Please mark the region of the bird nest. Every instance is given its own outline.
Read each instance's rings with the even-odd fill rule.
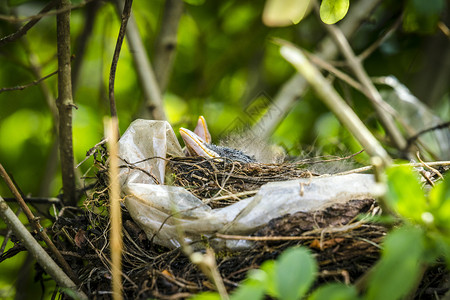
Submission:
[[[317,284],[332,281],[353,283],[372,267],[379,257],[380,245],[386,233],[386,227],[369,221],[371,217],[379,214],[380,210],[374,199],[365,199],[336,204],[323,210],[308,212],[299,212],[274,219],[252,235],[247,237],[220,236],[224,239],[248,239],[254,241],[254,246],[250,249],[238,252],[223,251],[216,254],[217,266],[226,288],[232,292],[245,277],[248,271],[259,267],[261,263],[269,259],[275,259],[287,247],[302,245],[311,249],[317,260],[320,268]],[[105,148],[98,148],[95,156],[96,176],[94,188],[89,192],[83,207],[75,211],[68,210],[60,216],[52,228],[53,240],[81,280],[80,287],[93,299],[108,299],[112,297],[109,240],[108,187],[106,158],[107,154]],[[201,291],[214,290],[213,285],[203,273],[186,257],[181,249],[172,250],[157,245],[135,224],[126,208],[122,207],[124,249],[123,256],[123,290],[125,299],[183,299]],[[253,191],[266,182],[293,178],[313,176],[310,172],[287,165],[242,164],[225,161],[214,161],[195,158],[172,158],[167,165],[172,172],[173,184],[183,186],[202,199],[216,198]],[[444,276],[443,272],[435,271],[430,277]],[[425,281],[423,292],[429,287]],[[234,201],[245,196],[235,196]],[[220,202],[218,206],[227,204]]]
[[[245,163],[223,159],[208,159],[201,157],[177,157],[169,160],[167,165],[169,177],[168,180],[171,184],[183,187],[196,196],[209,204],[212,208],[216,208],[226,206],[248,197],[253,196],[262,185],[269,182],[290,180],[290,179],[311,177],[317,175],[300,168],[301,164],[275,164]]]

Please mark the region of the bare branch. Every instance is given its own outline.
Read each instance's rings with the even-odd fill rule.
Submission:
[[[63,188],[63,200],[66,205],[76,206],[77,201],[76,196],[76,190],[74,168],[73,143],[72,136],[72,109],[74,106],[72,97],[71,74],[70,30],[70,10],[63,10],[71,5],[69,0],[60,0],[58,8],[65,11],[57,15],[57,45],[58,67],[58,94],[57,105],[59,113],[59,143]]]
[[[21,85],[13,87],[0,88],[0,93],[7,91],[23,90],[29,87],[36,85],[45,80],[58,73],[58,71],[55,71],[39,79],[33,81],[33,82],[23,85]]]
[[[41,18],[42,17],[33,19],[24,25],[15,32],[11,34],[0,39],[0,47],[1,47],[8,43],[16,40],[23,36],[37,23],[38,23]],[[47,12],[53,8],[56,4],[56,0],[53,0],[44,7],[40,12],[40,14],[46,13]]]
[[[43,17],[51,16],[66,12],[83,7],[87,4],[92,1],[99,1],[97,0],[86,0],[77,5],[72,5],[74,6],[69,5],[63,8],[60,8],[56,10],[48,12],[42,12],[36,15],[31,16],[22,18],[19,18],[15,16],[4,15],[0,15],[0,20],[3,20],[12,23],[19,23],[27,21],[39,20]]]
[[[39,218],[36,218],[27,205],[4,168],[0,163],[0,174],[11,191],[28,219],[30,223],[42,239],[46,243],[50,250],[56,257],[58,261],[63,267],[65,271],[72,279],[72,280],[77,281],[77,277],[75,275],[73,271],[63,257],[56,247],[47,235],[44,229],[40,223]],[[1,201],[5,203],[6,207],[8,207],[6,203],[1,197]]]
[[[402,17],[399,17],[389,29],[381,36],[371,45],[361,53],[358,57],[359,60],[362,61],[366,59],[369,56],[383,43],[394,33],[401,24],[402,22]]]
[[[7,225],[22,242],[23,244],[45,271],[62,287],[68,288],[74,291],[80,299],[88,299],[86,295],[83,292],[77,291],[76,285],[58,266],[41,246],[33,237],[20,221],[0,195],[0,216]]]
[[[302,75],[314,89],[316,93],[320,98],[335,115],[344,126],[350,131],[366,150],[369,155],[379,157],[386,166],[393,162],[386,151],[375,138],[349,106],[345,102],[318,70],[313,66],[300,49],[298,49],[293,46],[286,43],[281,47],[280,51],[283,57],[293,65]]]
[[[128,23],[127,30],[127,40],[137,73],[144,97],[143,107],[138,111],[140,112],[139,117],[143,118],[159,120],[166,120],[166,117],[163,105],[160,89],[158,85],[150,62],[133,16],[132,14]],[[119,7],[123,1],[121,0],[115,0],[116,7]]]
[[[110,185],[109,192],[110,214],[111,221],[110,230],[111,271],[112,279],[113,299],[122,299],[122,255],[123,250],[122,227],[122,222],[120,197],[119,168],[118,138],[116,129],[118,125],[116,118],[112,118],[109,122],[105,122],[105,136],[107,137],[110,154],[109,169],[109,175]]]
[[[251,129],[253,133],[259,136],[263,139],[267,139],[273,132],[280,123],[295,104],[298,98],[305,93],[308,84],[301,75],[297,73],[286,82],[275,96],[271,104],[266,113]],[[367,16],[381,1],[379,0],[367,0],[360,1],[351,6],[348,14],[339,26],[347,37],[353,35],[361,23]],[[338,53],[338,49],[331,39],[327,37],[320,42],[318,47],[319,51],[319,56],[327,60],[333,59]]]
[[[155,43],[154,65],[156,78],[162,93],[166,90],[174,62],[176,52],[178,25],[183,12],[184,4],[183,0],[166,0],[165,2],[164,11],[160,27],[160,31]]]
[[[394,122],[393,115],[395,113],[390,106],[385,103],[364,69],[360,60],[355,55],[349,43],[340,29],[333,25],[326,25],[325,27],[335,41],[337,45],[348,62],[350,67],[355,75],[367,91],[370,96],[369,98],[371,101],[382,123],[385,127],[393,142],[397,149],[402,150],[406,148],[406,141]]]
[[[88,43],[90,37],[93,31],[94,25],[96,19],[96,15],[98,11],[102,4],[103,3],[99,1],[95,1],[87,4],[84,14],[84,23],[83,30],[76,42],[76,45],[74,53],[76,56],[73,66],[72,71],[72,88],[76,96],[76,89],[79,77],[80,70],[83,63],[83,59]]]
[[[112,61],[109,79],[109,95],[110,105],[111,117],[117,119],[117,113],[114,92],[114,86],[116,70],[119,57],[124,38],[127,25],[129,17],[130,17],[132,4],[133,0],[125,0],[125,2],[121,18],[121,25]],[[118,138],[120,136],[119,132],[118,121],[116,130]]]

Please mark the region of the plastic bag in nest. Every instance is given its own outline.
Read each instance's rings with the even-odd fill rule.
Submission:
[[[169,248],[178,248],[181,244],[179,239],[184,238],[184,242],[192,244],[196,248],[202,247],[202,237],[211,237],[216,233],[239,235],[250,235],[273,219],[288,214],[319,210],[339,202],[353,200],[374,198],[375,184],[372,174],[355,174],[340,176],[305,178],[264,184],[253,197],[247,198],[226,207],[213,209],[182,187],[164,185],[167,157],[185,156],[170,124],[166,121],[136,120],[131,124],[119,141],[119,155],[126,167],[122,167],[120,173],[120,181],[125,204],[134,221],[144,230],[148,237],[156,243]],[[216,249],[228,249],[237,250],[251,246],[251,242],[229,240],[211,239],[208,243]],[[180,237],[177,225],[182,231],[184,237]]]

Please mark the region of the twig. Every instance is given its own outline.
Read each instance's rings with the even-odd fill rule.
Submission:
[[[73,279],[71,280],[77,281],[77,278],[73,271],[53,243],[46,234],[44,229],[41,225],[38,218],[35,217],[29,208],[26,204],[18,190],[13,183],[11,179],[4,168],[0,162],[0,174],[11,191],[19,204],[23,210],[30,223],[49,248],[51,252],[55,255],[58,261],[63,267],[64,271]],[[1,201],[6,205],[6,210],[8,207],[6,203],[1,197]]]
[[[163,102],[159,86],[158,86],[154,72],[147,54],[135,20],[132,13],[127,28],[127,39],[131,54],[133,59],[137,74],[144,97],[144,101],[142,106],[139,110],[138,116],[142,118],[160,120],[166,120],[165,110],[164,112]],[[116,6],[118,8],[124,0],[115,0]]]
[[[81,291],[77,291],[76,285],[59,267],[29,232],[6,203],[0,195],[0,216],[7,225],[7,226],[13,230],[15,235],[20,239],[23,244],[47,273],[62,287],[69,288],[81,299],[88,299],[86,295]]]
[[[396,166],[405,165],[413,167],[429,167],[431,170],[430,166],[450,166],[450,161],[438,161],[436,162],[427,162],[415,163],[399,164],[395,164],[391,165],[394,167]],[[374,167],[371,165],[372,166],[367,166],[347,171],[334,174],[333,175],[333,176],[337,176],[350,174],[359,173],[371,170]]]
[[[112,118],[109,122],[105,122],[105,136],[107,136],[110,154],[109,169],[110,191],[109,190],[110,212],[111,225],[110,238],[111,264],[113,299],[118,300],[123,299],[122,290],[122,254],[123,250],[122,229],[122,220],[120,204],[120,189],[118,176],[119,172],[118,163],[119,165],[118,149],[117,122],[117,118]]]
[[[85,54],[89,39],[92,34],[95,22],[97,20],[96,16],[102,4],[102,1],[95,1],[90,3],[89,3],[84,11],[84,15],[83,30],[76,42],[76,45],[74,53],[76,56],[73,66],[72,71],[72,88],[76,95],[77,86],[79,75],[80,70],[83,63],[84,54]]]
[[[234,235],[230,235],[226,234],[216,233],[214,237],[227,240],[238,240],[259,241],[287,241],[306,240],[310,240],[317,239],[317,237],[315,236],[250,236]]]
[[[385,127],[393,142],[397,149],[403,150],[406,145],[406,141],[397,127],[394,121],[393,116],[395,113],[390,106],[385,103],[364,69],[360,60],[355,55],[350,45],[341,30],[337,27],[333,25],[326,25],[325,27],[336,43],[348,62],[350,67],[355,74],[355,75],[370,95],[369,99],[372,103],[381,121]]]
[[[36,15],[30,16],[28,17],[20,18],[13,16],[4,15],[0,15],[0,20],[2,20],[13,23],[18,23],[26,21],[38,20],[42,18],[43,17],[56,15],[61,13],[65,13],[75,9],[83,7],[87,4],[92,1],[98,1],[96,0],[85,0],[79,4],[71,6],[71,5],[48,12],[43,12]]]
[[[394,33],[401,24],[403,19],[401,15],[388,30],[373,43],[360,54],[358,56],[358,60],[363,61],[369,56],[383,43]]]
[[[371,156],[379,156],[383,161],[387,165],[391,164],[391,159],[386,151],[367,128],[364,124],[323,76],[307,59],[301,50],[296,48],[292,45],[285,44],[281,47],[280,51],[283,57],[293,65],[297,70],[308,82],[314,89],[321,99],[336,116],[340,121],[357,139]]]
[[[1,47],[8,43],[16,40],[23,36],[37,23],[38,23],[41,18],[36,18],[31,20],[27,23],[21,27],[15,32],[0,39],[0,47]],[[54,0],[49,3],[41,10],[39,14],[43,14],[47,12],[53,8],[56,4],[57,0]]]
[[[155,42],[155,46],[154,65],[156,78],[160,88],[161,92],[165,92],[169,80],[176,52],[178,25],[183,12],[184,5],[184,1],[180,0],[166,0],[165,3],[164,10],[160,27],[160,31]]]
[[[23,90],[29,87],[36,85],[45,80],[58,73],[58,71],[55,71],[43,77],[33,81],[30,83],[13,87],[0,88],[0,93],[7,91]]]
[[[60,205],[61,204],[61,200],[59,198],[55,198],[51,197],[50,198],[40,197],[23,197],[24,201],[26,202],[40,204],[56,204]],[[14,202],[17,200],[14,198],[10,198],[6,197],[5,196],[4,201],[9,202]]]
[[[7,231],[4,237],[2,244],[0,248],[0,258],[4,252],[5,249],[7,244],[8,243],[11,236],[13,232],[12,233],[12,229],[8,228],[7,227]],[[17,210],[16,215],[17,216],[23,211],[21,207],[20,206]],[[15,199],[14,200],[15,202]]]
[[[431,131],[442,129],[449,127],[450,127],[450,121],[448,121],[429,128],[424,129],[418,132],[414,135],[407,139],[407,144],[405,148],[405,151],[407,151],[416,140],[420,138],[420,136],[427,133]]]
[[[438,23],[438,27],[447,38],[450,39],[450,30],[448,26],[442,21],[439,21]]]
[[[263,117],[251,128],[252,132],[264,139],[268,138],[276,128],[283,120],[285,116],[295,104],[298,98],[302,96],[305,92],[308,84],[300,74],[294,74],[281,88],[275,96]],[[367,0],[360,1],[351,6],[348,14],[341,24],[340,27],[346,36],[352,36],[362,22],[367,18],[367,14],[377,6],[380,0]],[[327,37],[320,42],[318,47],[319,51],[318,56],[327,60],[333,59],[338,53],[338,49],[331,39]]]
[[[76,196],[76,189],[74,167],[73,145],[72,134],[72,109],[74,106],[72,97],[71,74],[70,32],[70,9],[64,10],[70,6],[70,0],[59,0],[58,8],[65,11],[57,14],[57,44],[58,66],[58,94],[57,105],[59,113],[59,145],[61,164],[63,187],[63,199],[65,204],[75,206],[77,201]]]
[[[322,59],[318,56],[311,53],[305,51],[305,53],[310,60],[315,64],[321,68],[333,74],[340,79],[344,81],[354,88],[362,92],[363,93],[365,93],[365,91],[359,82],[356,81],[348,75],[341,71]]]
[[[126,30],[129,17],[130,17],[132,4],[133,0],[125,0],[125,2],[121,18],[121,24],[113,57],[109,78],[109,96],[111,116],[113,119],[117,118],[117,113],[114,92],[114,84],[117,65]],[[117,132],[116,137],[118,138],[120,137],[119,128],[118,121],[116,125],[118,127],[115,129]]]

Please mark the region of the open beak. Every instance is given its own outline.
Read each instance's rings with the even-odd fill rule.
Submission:
[[[194,156],[200,156],[208,158],[212,158],[219,157],[218,154],[207,147],[207,142],[201,137],[192,131],[185,128],[180,128],[180,133],[183,140],[186,146],[187,152],[188,150],[189,155]],[[200,121],[201,116],[199,119],[199,125]],[[208,134],[210,139],[209,131]]]
[[[198,119],[197,125],[195,129],[194,128],[194,133],[198,136],[205,142],[209,144],[211,143],[211,136],[208,129],[205,118],[202,116],[201,115]]]

